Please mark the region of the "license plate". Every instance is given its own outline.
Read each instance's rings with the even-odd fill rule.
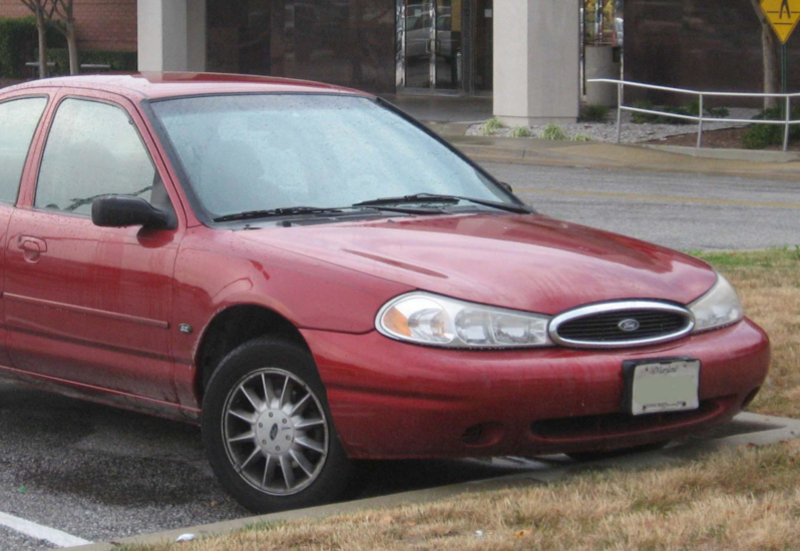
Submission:
[[[626,409],[635,416],[652,413],[693,410],[699,407],[698,390],[699,386],[700,364],[699,360],[688,358],[670,358],[635,361],[627,361],[622,364],[626,382]]]

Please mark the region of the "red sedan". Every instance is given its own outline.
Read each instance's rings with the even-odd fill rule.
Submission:
[[[598,453],[657,444],[726,422],[752,400],[768,372],[769,344],[765,333],[746,318],[732,286],[701,261],[664,248],[539,215],[479,167],[403,113],[373,96],[320,84],[253,77],[193,74],[143,74],[44,80],[0,90],[0,243],[4,244],[0,374],[61,393],[201,424],[210,463],[230,494],[254,511],[269,511],[333,500],[349,488],[359,459]]]

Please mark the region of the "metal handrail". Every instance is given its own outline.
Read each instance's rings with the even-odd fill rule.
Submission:
[[[698,122],[698,135],[696,147],[701,147],[704,122],[714,122],[784,125],[783,151],[787,152],[788,148],[790,126],[800,124],[800,120],[791,120],[791,99],[800,97],[800,93],[751,93],[729,92],[714,92],[683,89],[612,79],[599,78],[586,80],[591,83],[599,83],[616,84],[618,88],[618,101],[616,122],[617,134],[617,143],[621,142],[621,117],[622,111],[655,115]],[[782,98],[784,102],[785,120],[772,120],[740,119],[709,117],[704,116],[704,99],[709,96],[723,97],[765,98],[769,97]],[[634,107],[624,105],[624,90],[625,86],[699,96],[699,116],[687,115]]]

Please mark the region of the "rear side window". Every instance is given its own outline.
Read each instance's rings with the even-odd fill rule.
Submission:
[[[47,140],[40,170],[35,201],[35,207],[87,215],[91,214],[91,205],[95,198],[105,195],[126,195],[151,200],[154,186],[161,187],[157,172],[134,125],[126,111],[116,106],[100,102],[70,98],[62,102],[58,109]]]
[[[13,204],[17,199],[22,173],[33,136],[38,125],[47,103],[47,98],[38,97],[18,99],[0,103],[0,202]]]

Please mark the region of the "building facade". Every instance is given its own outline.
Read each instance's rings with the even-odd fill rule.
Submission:
[[[731,91],[759,91],[762,87],[761,34],[750,0],[74,0],[80,48],[89,49],[138,51],[140,70],[199,70],[270,75],[323,81],[379,93],[469,94],[494,96],[495,113],[511,122],[575,119],[581,97],[592,102],[596,96],[583,84],[586,76],[617,76],[621,51],[626,80],[686,88]],[[0,17],[31,15],[20,0],[0,0]],[[800,60],[797,38],[789,41],[790,69]],[[789,74],[790,89],[800,87],[800,71]],[[606,66],[605,75],[592,72],[598,66]]]

